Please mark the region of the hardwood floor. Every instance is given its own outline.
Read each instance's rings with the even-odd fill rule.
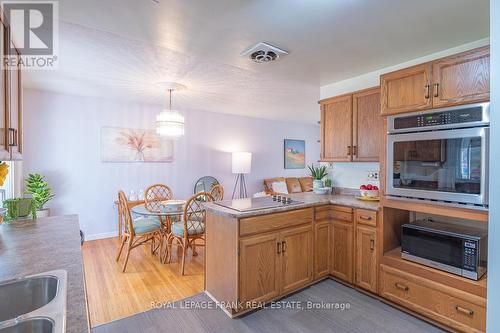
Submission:
[[[203,291],[204,287],[204,247],[197,247],[198,256],[192,257],[191,251],[187,250],[185,276],[180,275],[181,251],[174,246],[171,264],[160,264],[157,255],[152,255],[149,250],[149,246],[143,246],[131,252],[126,272],[122,273],[124,254],[118,263],[115,260],[119,244],[118,238],[105,239],[85,242],[82,248],[91,327],[152,309],[152,302],[164,302],[178,300],[195,295]]]

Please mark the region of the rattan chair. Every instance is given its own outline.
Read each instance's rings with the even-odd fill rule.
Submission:
[[[131,250],[141,245],[150,244],[151,246],[151,253],[154,254],[159,248],[160,252],[160,259],[162,255],[163,243],[161,224],[158,220],[140,217],[132,220],[130,209],[127,203],[127,199],[125,193],[122,191],[118,191],[118,203],[120,212],[123,219],[124,230],[122,236],[122,240],[116,260],[118,262],[126,242],[128,244],[126,257],[123,266],[123,272],[125,272]]]
[[[202,239],[204,244],[197,244],[200,246],[204,246],[205,225],[206,215],[204,205],[204,203],[214,201],[214,199],[210,193],[206,192],[199,192],[191,197],[186,203],[182,221],[177,222],[172,224],[171,232],[168,237],[167,244],[168,248],[167,263],[169,263],[171,259],[172,247],[174,240],[182,247],[182,255],[181,274],[184,275],[185,261],[186,252],[188,247],[191,247],[193,252],[193,256],[197,256],[196,249],[196,241]]]
[[[146,189],[144,197],[145,197],[145,206],[147,210],[154,212],[158,212],[161,210],[162,202],[167,200],[171,200],[173,197],[173,193],[171,189],[167,185],[159,184],[155,184]]]
[[[222,201],[224,197],[224,189],[222,185],[218,184],[214,186],[213,187],[210,192],[215,202],[216,201]]]

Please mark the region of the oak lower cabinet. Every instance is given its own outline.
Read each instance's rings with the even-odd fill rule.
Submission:
[[[376,293],[377,289],[378,262],[377,258],[376,245],[377,236],[376,229],[372,227],[357,225],[356,230],[355,255],[355,279],[354,283],[358,286],[371,292]]]
[[[326,220],[327,221],[316,222],[314,229],[314,279],[316,280],[329,275],[329,254],[331,246],[331,228],[330,221]]]
[[[268,301],[302,287],[312,282],[313,272],[312,230],[310,225],[290,228],[284,230],[264,235],[258,235],[240,239],[240,263],[239,267],[240,273],[239,298],[242,303],[256,303]]]
[[[331,225],[331,239],[330,246],[331,244],[330,261],[330,274],[335,277],[349,283],[353,283],[353,227],[352,223],[339,222],[334,220]]]

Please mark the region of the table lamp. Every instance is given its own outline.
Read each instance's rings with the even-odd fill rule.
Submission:
[[[233,190],[232,199],[235,199],[236,189],[239,183],[239,198],[247,198],[247,193],[245,181],[244,174],[249,174],[251,171],[251,163],[252,153],[248,152],[232,152],[232,173],[237,175],[235,185]]]

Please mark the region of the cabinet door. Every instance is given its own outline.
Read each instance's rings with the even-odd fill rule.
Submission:
[[[380,148],[383,141],[383,119],[380,113],[380,87],[375,88],[359,92],[353,94],[353,161],[379,161]]]
[[[333,222],[331,226],[332,230],[331,235],[331,255],[330,274],[351,284],[353,281],[352,275],[353,271],[353,228],[352,224],[345,223]]]
[[[387,74],[381,76],[381,113],[385,115],[401,113],[427,109],[432,108],[431,83],[431,63],[427,63],[415,66]]]
[[[278,296],[280,288],[279,274],[280,266],[280,254],[278,254],[278,243],[281,249],[279,233],[275,233],[270,235],[260,236],[256,236],[240,240],[240,287],[239,296],[241,302],[263,302]]]
[[[376,228],[357,226],[356,231],[356,242],[355,247],[356,251],[355,264],[355,284],[360,287],[373,292],[377,292],[377,264],[378,266],[376,251]]]
[[[0,79],[0,104],[1,108],[0,111],[0,161],[10,160],[10,152],[8,144],[8,134],[9,112],[10,109],[9,100],[7,97],[8,92],[8,88],[7,81],[9,72],[6,69],[3,60],[0,65],[1,66]],[[1,49],[2,55],[8,54],[8,32],[3,23],[0,21],[1,37]]]
[[[321,132],[321,144],[322,150],[321,155],[321,159],[325,161],[351,161],[352,145],[352,95],[345,95],[326,100],[322,102]]]
[[[440,107],[458,105],[468,103],[488,101],[490,89],[490,55],[489,46],[480,48],[441,59],[433,62],[433,71],[432,75],[433,83],[433,107]]]
[[[292,228],[281,233],[282,245],[282,285],[281,292],[286,293],[297,289],[311,282],[313,277],[312,266],[313,259],[312,244],[312,230],[310,226],[304,227]]]
[[[325,276],[329,275],[329,265],[330,243],[330,224],[329,220],[324,222],[320,222],[315,225],[314,240],[314,279],[318,279]]]
[[[22,135],[21,131],[22,125],[22,97],[21,74],[21,69],[17,66],[9,70],[10,80],[10,111],[9,134],[9,141],[11,153],[11,160],[22,160],[22,139],[21,141]],[[11,56],[19,58],[19,54],[11,42]]]

